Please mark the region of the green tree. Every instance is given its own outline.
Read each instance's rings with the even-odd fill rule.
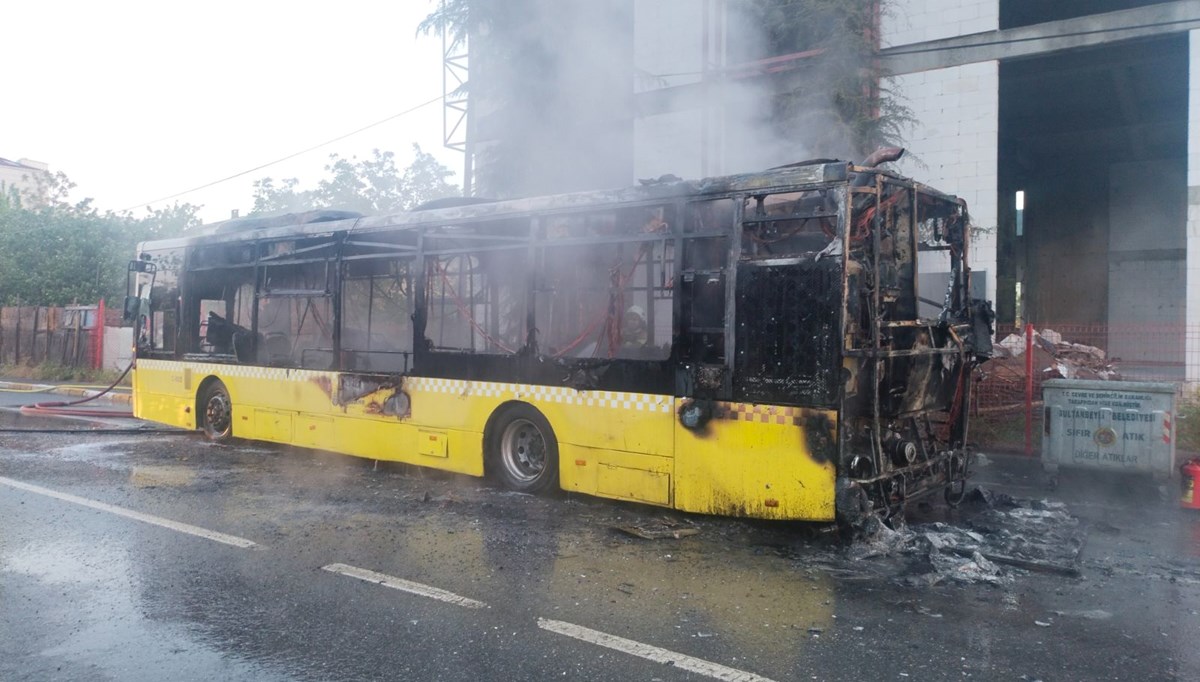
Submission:
[[[421,203],[434,199],[459,195],[459,189],[447,181],[455,174],[414,143],[414,161],[401,172],[396,166],[393,152],[375,149],[368,159],[345,158],[333,153],[325,169],[328,174],[311,190],[298,190],[299,181],[295,178],[282,179],[278,184],[270,177],[255,181],[253,215],[277,214],[325,208],[359,211],[366,214],[383,214],[410,210]]]
[[[60,172],[49,176],[38,187],[22,196],[7,195],[0,203],[0,304],[11,305],[18,301],[40,305],[62,305],[74,302],[91,303],[102,297],[115,301],[124,294],[126,264],[134,255],[137,242],[148,239],[175,236],[200,224],[197,206],[177,203],[165,208],[146,210],[145,216],[137,217],[130,214],[101,213],[93,207],[91,198],[73,203],[67,199],[74,184]]]

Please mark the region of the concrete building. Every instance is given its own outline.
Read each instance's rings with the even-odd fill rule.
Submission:
[[[17,161],[13,161],[0,157],[0,187],[6,192],[13,188],[20,192],[34,191],[36,187],[36,177],[40,174],[48,173],[48,164],[23,158]]]
[[[1001,324],[1022,320],[1073,331],[1121,358],[1128,373],[1200,380],[1200,337],[1188,331],[1200,329],[1200,250],[1194,242],[1200,228],[1200,173],[1200,2],[1129,0],[898,0],[883,22],[883,58],[919,122],[907,139],[916,159],[901,162],[901,170],[968,199],[976,224],[994,230],[976,245],[975,267],[988,273],[988,293],[995,300]]]
[[[905,137],[910,154],[899,163],[899,171],[966,199],[977,228],[972,264],[1004,327],[1026,321],[1072,332],[1120,357],[1130,373],[1200,380],[1200,0],[889,0],[879,20],[880,61],[890,75],[882,86],[900,94],[917,121]],[[802,54],[781,55],[760,63],[754,73],[740,72],[733,44],[745,27],[735,25],[725,0],[620,0],[609,4],[632,34],[616,32],[603,42],[613,55],[627,49],[633,56],[633,82],[605,80],[602,92],[585,79],[590,101],[607,103],[604,146],[621,150],[604,166],[603,177],[589,176],[585,184],[619,185],[665,173],[695,177],[735,172],[803,158],[778,159],[760,153],[763,141],[755,138],[766,95],[806,67]],[[565,185],[544,190],[575,189],[569,170],[555,169]],[[564,138],[585,138],[588,131],[575,129]]]

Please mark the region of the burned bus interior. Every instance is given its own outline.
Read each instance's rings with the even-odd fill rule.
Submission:
[[[969,218],[965,203],[887,171],[835,161],[716,179],[651,183],[625,190],[444,207],[398,215],[242,226],[231,220],[209,235],[152,244],[141,255],[157,267],[144,324],[138,331],[138,356],[343,372],[384,381],[402,374],[659,394],[691,399],[699,408],[684,423],[699,428],[717,404],[733,402],[806,407],[836,412],[836,423],[820,423],[822,455],[837,462],[840,514],[890,509],[929,492],[960,488],[968,467],[966,410],[972,366],[990,350],[991,304],[969,298]],[[951,274],[943,301],[923,301],[916,295],[923,268]]]

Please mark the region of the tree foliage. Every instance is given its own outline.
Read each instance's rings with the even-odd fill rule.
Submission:
[[[99,212],[88,198],[72,204],[67,198],[74,184],[60,172],[42,177],[34,188],[22,193],[7,191],[0,198],[0,304],[65,305],[73,302],[92,303],[101,298],[117,300],[124,295],[126,264],[134,255],[138,241],[177,235],[200,224],[198,206],[178,203],[137,216],[127,213]]]
[[[781,139],[799,144],[813,156],[850,157],[858,161],[881,146],[903,146],[903,134],[913,121],[912,111],[904,104],[901,95],[885,87],[886,73],[876,59],[879,18],[887,11],[891,0],[741,0],[732,4],[748,23],[762,28],[762,40],[756,52],[750,48],[745,56],[754,59],[804,52],[812,53],[811,62],[774,95],[772,121]]]
[[[300,190],[297,178],[282,179],[278,183],[270,176],[254,182],[253,215],[268,215],[328,208],[357,211],[367,214],[383,214],[408,210],[429,200],[458,195],[459,189],[447,181],[454,173],[414,144],[415,159],[403,172],[395,166],[394,152],[375,150],[368,159],[345,158],[333,153],[325,169],[328,174],[311,190]]]

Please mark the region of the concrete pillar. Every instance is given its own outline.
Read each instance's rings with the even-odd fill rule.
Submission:
[[[1200,30],[1191,30],[1189,35],[1188,166],[1188,197],[1186,243],[1186,345],[1185,350],[1186,378],[1189,383],[1200,382],[1200,334],[1195,333],[1200,329]]]

